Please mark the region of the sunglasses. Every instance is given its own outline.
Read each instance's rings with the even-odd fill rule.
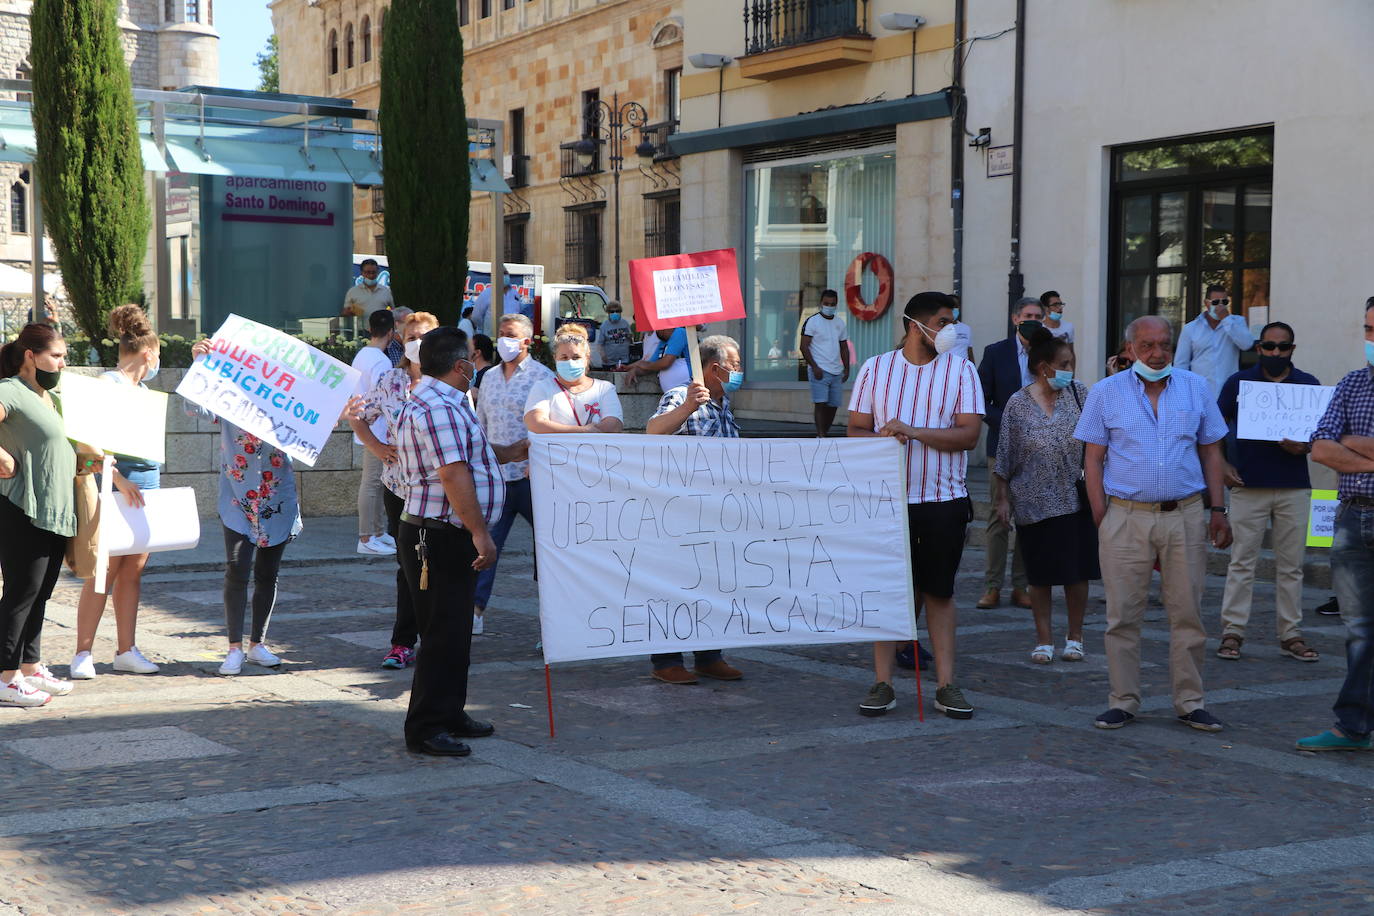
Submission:
[[[1208,299],[1208,305],[1229,306],[1231,300],[1227,298]]]
[[[1287,353],[1294,349],[1295,343],[1287,342],[1263,341],[1258,345],[1261,350],[1267,352],[1272,352],[1277,351],[1281,353]]]

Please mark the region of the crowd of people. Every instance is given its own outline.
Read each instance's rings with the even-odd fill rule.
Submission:
[[[1302,568],[1311,458],[1341,475],[1332,574],[1349,629],[1348,673],[1331,730],[1297,742],[1304,750],[1367,750],[1374,726],[1374,426],[1374,297],[1365,304],[1366,366],[1342,379],[1311,441],[1258,442],[1235,437],[1240,383],[1320,384],[1293,364],[1297,336],[1290,324],[1270,322],[1255,342],[1224,288],[1211,287],[1203,313],[1178,333],[1159,315],[1133,321],[1105,379],[1089,387],[1077,378],[1074,329],[1055,290],[1013,305],[1010,336],[987,347],[975,368],[957,299],[938,292],[919,293],[905,303],[899,347],[862,362],[849,393],[847,436],[891,436],[904,446],[913,585],[933,656],[936,710],[960,720],[975,714],[957,682],[955,583],[974,510],[967,484],[968,455],[986,430],[992,494],[982,607],[997,607],[1012,549],[1012,603],[1030,609],[1036,635],[1029,659],[1041,665],[1085,659],[1084,619],[1090,582],[1101,578],[1106,596],[1105,658],[1109,674],[1108,708],[1093,723],[1104,730],[1127,726],[1140,712],[1141,622],[1156,569],[1168,622],[1172,704],[1181,723],[1209,732],[1224,726],[1205,706],[1202,667],[1207,639],[1201,616],[1208,546],[1232,550],[1221,611],[1220,660],[1240,659],[1250,617],[1257,555],[1269,530],[1276,564],[1276,638],[1284,655],[1306,663],[1320,658],[1300,633]],[[533,525],[528,434],[623,433],[625,421],[614,384],[592,377],[588,332],[576,322],[560,326],[552,341],[553,370],[531,356],[531,317],[516,310],[500,316],[496,340],[440,324],[434,314],[382,307],[368,314],[370,340],[353,361],[362,379],[344,414],[365,454],[358,495],[358,552],[396,557],[396,614],[384,668],[415,670],[404,736],[410,750],[441,756],[467,755],[466,740],[495,731],[465,712],[472,637],[481,634],[502,549],[518,515]],[[38,706],[73,689],[43,664],[40,641],[45,609],[76,526],[73,480],[103,470],[103,455],[67,440],[55,389],[65,362],[65,341],[47,324],[30,324],[0,355],[0,705]],[[189,402],[185,410],[219,426],[219,514],[225,547],[223,594],[227,649],[218,673],[236,676],[244,664],[281,665],[265,642],[284,551],[302,528],[292,459],[272,444]],[[701,376],[691,374],[685,330],[656,332],[628,379],[657,372],[663,392],[647,433],[738,438],[730,397],[744,382],[740,347],[729,336],[711,335],[700,342]],[[800,328],[800,351],[812,392],[817,436],[828,435],[852,369],[846,324],[829,289]],[[159,669],[137,649],[135,631],[144,556],[119,557],[108,566],[118,634],[114,671],[151,675]],[[158,370],[158,342],[139,306],[123,306],[110,316],[120,360],[105,376],[112,384],[143,386]],[[673,686],[744,677],[716,651],[651,656],[652,677]],[[926,647],[878,642],[873,649],[874,682],[859,704],[860,714],[878,716],[896,707],[893,667]],[[92,646],[107,597],[84,583],[70,679],[96,677]],[[133,506],[160,483],[157,464],[115,455],[111,485]],[[1057,648],[1051,611],[1055,587],[1063,590],[1068,625]],[[1254,348],[1255,367],[1239,369],[1239,357]]]

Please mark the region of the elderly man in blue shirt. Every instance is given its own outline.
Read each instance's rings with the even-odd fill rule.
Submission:
[[[1223,549],[1232,541],[1224,500],[1225,461],[1221,446],[1228,430],[1205,378],[1173,366],[1173,326],[1160,316],[1145,316],[1131,323],[1126,335],[1134,366],[1097,384],[1090,391],[1074,436],[1085,443],[1085,479],[1088,497],[1099,532],[1099,553],[1107,602],[1107,629],[1104,642],[1110,681],[1109,709],[1095,719],[1097,728],[1117,729],[1133,721],[1140,708],[1140,632],[1152,569],[1157,557],[1161,573],[1163,598],[1170,625],[1170,663],[1174,711],[1181,722],[1204,731],[1220,731],[1223,725],[1204,708],[1201,672],[1206,636],[1200,617],[1200,602],[1206,574],[1207,541]],[[1202,498],[1204,488],[1210,493],[1210,520]]]
[[[1186,324],[1180,334],[1174,364],[1176,368],[1190,371],[1202,376],[1208,382],[1213,398],[1218,397],[1225,382],[1238,370],[1240,353],[1252,349],[1255,341],[1243,316],[1230,312],[1231,299],[1225,287],[1211,284],[1207,289],[1203,312],[1194,320]]]

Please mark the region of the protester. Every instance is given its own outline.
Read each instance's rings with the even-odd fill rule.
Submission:
[[[622,367],[628,363],[633,333],[630,325],[623,317],[623,308],[619,301],[612,301],[607,304],[605,320],[598,329],[600,340],[601,357],[603,367],[610,368]]]
[[[1042,326],[1044,312],[1039,300],[1027,297],[1018,300],[1010,313],[1014,329],[1012,335],[987,346],[977,369],[987,409],[985,420],[988,426],[986,452],[989,466],[995,464],[1002,413],[1010,397],[1034,381],[1028,366],[1029,335]],[[992,609],[1000,606],[1009,543],[1012,539],[1010,528],[1003,524],[994,505],[990,511],[986,532],[984,593],[975,606],[980,609]],[[1012,605],[1031,609],[1031,601],[1026,591],[1027,583],[1022,545],[1018,537],[1013,545],[1012,578]]]
[[[1204,378],[1172,366],[1172,326],[1161,316],[1146,316],[1133,321],[1126,332],[1134,362],[1132,368],[1092,387],[1074,435],[1085,444],[1085,481],[1099,535],[1101,569],[1106,592],[1107,628],[1104,643],[1110,680],[1110,708],[1095,719],[1097,728],[1118,729],[1134,720],[1141,704],[1140,673],[1141,625],[1154,562],[1158,557],[1164,606],[1169,620],[1173,708],[1180,722],[1201,730],[1220,731],[1223,724],[1205,709],[1201,671],[1206,638],[1200,615],[1200,602],[1206,574],[1207,541],[1224,550],[1232,541],[1224,501],[1222,441],[1228,431]],[[1210,521],[1201,499],[1204,488],[1211,496]]]
[[[470,319],[475,329],[482,334],[490,330],[489,324],[493,294],[493,287],[489,282],[478,294],[473,303],[473,309]],[[513,289],[509,273],[503,276],[503,295],[500,315],[522,314],[524,304],[517,290]]]
[[[287,544],[301,532],[302,524],[292,459],[272,444],[197,405],[187,402],[186,413],[216,423],[220,428],[220,465],[218,507],[226,551],[226,563],[223,589],[228,647],[228,652],[217,673],[224,676],[238,676],[245,661],[267,668],[277,668],[283,660],[269,650],[264,641],[277,593],[280,566]],[[247,593],[250,573],[254,582],[248,652],[242,651],[243,624],[248,602]],[[212,352],[208,339],[193,344],[192,357],[199,358]]]
[[[381,481],[383,485],[382,499],[387,521],[387,533],[393,538],[397,537],[403,508],[402,496],[403,488],[397,461],[397,421],[401,410],[421,376],[418,353],[421,339],[428,331],[439,326],[437,316],[427,312],[417,312],[409,317],[402,330],[406,357],[401,367],[381,375],[372,388],[352,404],[348,422],[366,450],[382,462]],[[396,578],[396,610],[389,650],[380,664],[384,669],[404,669],[413,663],[418,636],[414,610],[398,556]],[[385,438],[380,438],[372,431],[378,422],[384,425]]]
[[[150,555],[146,554],[109,557],[106,577],[108,593],[112,594],[116,621],[117,652],[112,663],[113,671],[137,674],[156,674],[160,668],[141,653],[135,642],[136,624],[141,592],[141,577]],[[160,359],[160,343],[141,305],[127,304],[112,310],[108,321],[110,332],[118,347],[118,364],[115,370],[104,372],[102,378],[117,384],[147,388],[146,382],[158,375]],[[107,603],[107,595],[95,592],[95,578],[88,578],[84,584],[78,605],[75,654],[69,668],[71,679],[90,679],[96,676],[92,650],[96,633]],[[160,487],[160,467],[157,463],[134,457],[118,455],[114,467],[116,487],[121,477],[141,492]]]
[[[744,381],[738,343],[726,335],[713,335],[699,342],[699,352],[703,379],[693,379],[664,393],[653,416],[647,421],[646,432],[651,435],[681,435],[722,438],[739,438],[739,428],[731,411],[730,394],[738,390]],[[739,680],[743,673],[724,661],[722,650],[696,650],[692,672],[685,669],[683,653],[658,653],[651,655],[652,677],[665,683],[676,685],[692,685],[698,682],[698,675],[718,680]]]
[[[1083,625],[1090,580],[1100,578],[1097,533],[1089,505],[1081,498],[1079,487],[1083,474],[1083,446],[1072,437],[1089,390],[1074,378],[1075,356],[1068,337],[1042,327],[1032,334],[1027,366],[1036,381],[1009,398],[1003,413],[993,480],[994,501],[1001,524],[1010,525],[1014,513],[1017,539],[1023,547],[1037,638],[1030,660],[1047,665],[1054,657],[1051,618],[1053,586],[1063,586],[1068,613],[1067,637],[1059,658],[1065,661],[1080,661],[1084,658]]]
[[[469,304],[462,307],[462,315],[457,325],[458,329],[463,331],[467,335],[469,342],[476,335],[476,329],[471,319],[473,311],[473,306]]]
[[[956,612],[954,587],[972,509],[966,485],[967,451],[977,444],[984,405],[982,388],[972,364],[947,350],[955,334],[953,303],[944,293],[922,292],[908,300],[903,314],[904,334],[901,348],[867,359],[858,375],[850,399],[847,432],[850,437],[893,436],[906,447],[907,509],[914,591],[924,604],[938,683],[934,707],[951,718],[968,719],[974,710],[954,681]],[[874,646],[875,681],[858,708],[862,715],[879,716],[896,707],[892,673],[896,643],[878,641]]]
[[[1266,530],[1272,521],[1271,545],[1274,558],[1276,629],[1281,652],[1302,662],[1318,662],[1320,653],[1306,644],[1301,634],[1303,573],[1311,483],[1307,459],[1311,444],[1287,439],[1277,443],[1237,438],[1233,447],[1234,464],[1226,467],[1234,539],[1222,605],[1223,634],[1216,656],[1228,660],[1239,660],[1252,608],[1252,595],[1256,564]],[[1299,385],[1320,385],[1318,379],[1292,366],[1292,354],[1296,348],[1294,330],[1282,321],[1265,325],[1258,345],[1259,365],[1236,373],[1223,386],[1217,403],[1223,416],[1232,426],[1238,422],[1240,384],[1245,381]]]
[[[40,642],[46,607],[61,569],[67,540],[77,532],[73,484],[77,471],[77,455],[68,439],[58,403],[50,393],[58,384],[68,348],[55,327],[31,322],[0,350],[0,576],[4,577],[0,600],[0,705],[31,707],[46,705],[52,697],[71,693],[72,683],[58,678],[41,662]]]
[[[944,352],[950,352],[961,358],[971,360],[969,353],[973,352],[974,345],[971,327],[960,319],[961,313],[960,297],[950,294],[949,299],[954,303],[953,314],[956,319],[954,341]]]
[[[365,448],[357,497],[359,537],[356,548],[357,554],[373,556],[393,555],[396,549],[395,540],[386,533],[386,518],[382,497],[385,488],[380,480],[384,461]],[[369,314],[370,341],[355,354],[352,365],[361,375],[355,392],[361,396],[372,390],[380,377],[395,370],[384,350],[395,338],[395,320],[392,311],[382,309]],[[378,418],[372,425],[372,434],[385,445],[387,432],[384,419]],[[362,446],[364,441],[355,434],[353,442]]]
[[[626,371],[626,385],[633,385],[639,377],[653,372],[657,373],[661,391],[665,393],[677,387],[687,385],[691,377],[691,370],[688,358],[688,346],[685,328],[662,328],[645,338],[644,347],[645,357],[629,366]],[[654,345],[650,354],[650,342]]]
[[[376,259],[368,258],[362,261],[360,265],[361,282],[350,286],[345,295],[342,314],[360,316],[369,315],[378,309],[391,309],[394,305],[391,289],[379,283],[380,268]]]
[[[426,333],[416,353],[423,373],[397,418],[398,471],[404,497],[399,554],[421,637],[404,730],[408,750],[438,756],[467,756],[471,750],[462,740],[493,734],[493,725],[475,720],[465,711],[471,647],[475,572],[492,567],[499,551],[488,529],[501,514],[506,490],[501,468],[464,394],[475,372],[469,359],[467,337],[456,328],[439,327]]]
[[[1297,741],[1297,749],[1309,751],[1351,751],[1372,749],[1371,734],[1374,730],[1374,587],[1374,485],[1374,296],[1366,300],[1363,325],[1365,365],[1345,376],[1337,385],[1325,413],[1312,436],[1312,459],[1338,472],[1339,507],[1336,518],[1334,541],[1330,554],[1334,588],[1347,629],[1346,651],[1347,675],[1333,708],[1336,722],[1329,730]]]
[[[489,369],[497,363],[494,343],[490,337],[482,333],[477,333],[470,342],[471,348],[471,360],[478,369],[473,383],[468,392],[470,399],[476,400],[482,379]]]
[[[1064,318],[1064,303],[1059,293],[1054,290],[1047,290],[1039,298],[1044,315],[1044,325],[1054,336],[1064,338],[1070,345],[1074,345],[1074,326]]]
[[[1241,352],[1252,349],[1254,341],[1243,316],[1230,312],[1231,299],[1225,287],[1213,284],[1207,287],[1202,314],[1185,326],[1180,334],[1174,364],[1177,368],[1191,371],[1205,378],[1215,399],[1227,379],[1237,371]]]
[[[528,431],[523,421],[530,392],[536,385],[554,378],[551,371],[528,354],[534,328],[529,318],[519,314],[508,314],[501,317],[496,348],[502,364],[485,375],[476,414],[500,464],[507,489],[502,509],[491,531],[498,554],[477,576],[473,624],[473,635],[480,635],[484,628],[484,615],[493,587],[499,556],[517,516],[523,517],[533,529],[533,514],[528,467]]]
[[[616,433],[623,431],[623,412],[613,385],[607,381],[593,378],[589,375],[590,347],[585,326],[569,322],[561,327],[553,342],[557,376],[536,383],[530,392],[525,407],[524,422],[528,430],[535,433],[583,433],[587,432]]]
[[[823,438],[827,436],[832,425],[843,395],[843,383],[848,381],[850,373],[850,353],[845,318],[837,314],[838,295],[835,290],[826,289],[821,294],[818,312],[808,317],[801,327],[800,350],[807,367],[815,425],[818,437]]]

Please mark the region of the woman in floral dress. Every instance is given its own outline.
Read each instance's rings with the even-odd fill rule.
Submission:
[[[187,404],[187,413],[217,423],[221,430],[218,509],[227,552],[223,594],[229,648],[218,674],[229,676],[239,674],[245,661],[274,669],[282,661],[263,642],[277,593],[279,571],[286,544],[300,533],[302,525],[292,460],[275,446],[198,406]],[[250,572],[254,583],[248,651],[243,651],[243,629]],[[209,341],[199,341],[192,349],[197,358],[210,352]]]

